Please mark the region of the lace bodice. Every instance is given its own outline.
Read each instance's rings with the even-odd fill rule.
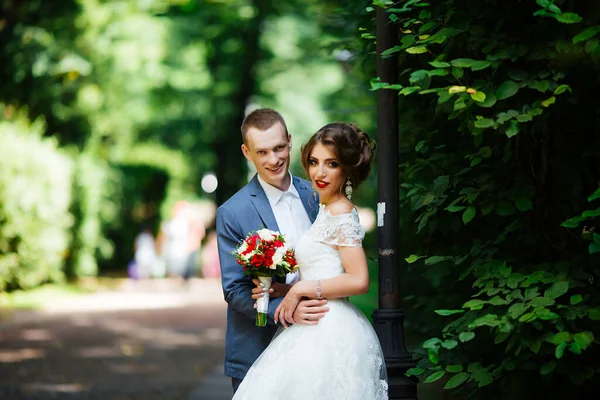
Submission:
[[[365,231],[360,224],[357,210],[353,209],[350,213],[333,215],[321,203],[317,218],[311,227],[296,244],[296,257],[299,265],[300,279],[308,280],[319,279],[325,279],[343,274],[344,272],[338,250],[334,246],[361,246]]]

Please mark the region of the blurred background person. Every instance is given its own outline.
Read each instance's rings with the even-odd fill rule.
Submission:
[[[189,248],[189,222],[186,214],[186,210],[189,206],[188,201],[180,201],[175,204],[172,214],[171,219],[165,222],[161,226],[160,241],[161,255],[166,265],[166,272],[169,277],[183,277],[185,272],[190,253]]]
[[[140,232],[136,237],[134,243],[134,259],[135,263],[132,267],[135,271],[130,272],[130,276],[139,279],[145,279],[152,276],[152,269],[157,260],[156,249],[156,245],[154,237],[150,228],[147,224],[143,224]]]

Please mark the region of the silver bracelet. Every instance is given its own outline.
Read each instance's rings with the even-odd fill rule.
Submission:
[[[317,281],[317,285],[316,294],[318,299],[322,299],[322,292],[321,285],[321,281],[319,278]]]

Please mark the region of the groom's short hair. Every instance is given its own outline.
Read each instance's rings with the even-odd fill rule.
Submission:
[[[243,121],[241,127],[241,131],[244,143],[246,143],[247,137],[247,133],[250,128],[255,128],[263,131],[269,129],[278,122],[283,126],[287,137],[288,133],[286,124],[281,114],[274,110],[269,108],[261,108],[253,111],[246,116]]]

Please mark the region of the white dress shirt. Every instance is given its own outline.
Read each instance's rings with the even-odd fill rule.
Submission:
[[[290,185],[287,191],[283,191],[265,182],[259,175],[258,180],[268,199],[280,231],[286,237],[286,241],[291,247],[295,247],[296,243],[305,232],[310,228],[312,224],[301,200],[298,192],[293,184],[293,178],[290,172]],[[298,272],[286,275],[286,283],[294,283],[298,280],[299,276]]]

